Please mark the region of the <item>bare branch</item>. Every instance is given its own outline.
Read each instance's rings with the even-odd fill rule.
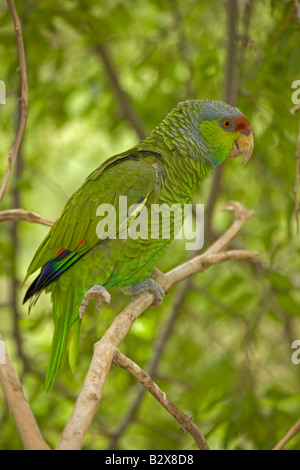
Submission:
[[[0,211],[0,223],[6,221],[26,221],[34,223],[36,223],[48,226],[51,226],[55,223],[49,219],[45,218],[34,212],[30,211],[26,211],[22,209],[9,209],[11,210]]]
[[[176,419],[184,432],[187,431],[191,434],[200,450],[210,450],[208,445],[204,437],[198,428],[193,422],[191,417],[183,413],[167,396],[157,385],[147,373],[117,349],[116,349],[113,361],[114,364],[126,370],[136,378],[144,386],[147,391],[151,393],[158,402]]]
[[[294,115],[295,114],[300,110],[300,104],[295,105],[293,108],[290,109],[290,113]]]
[[[19,63],[20,65],[18,69],[21,75],[21,114],[20,121],[14,144],[9,154],[8,163],[8,167],[4,177],[0,191],[0,202],[2,199],[13,169],[14,164],[18,154],[22,141],[26,125],[28,112],[28,87],[25,52],[21,25],[13,0],[6,0],[13,20],[15,32],[17,40],[19,59]]]
[[[283,438],[273,449],[274,450],[283,450],[286,445],[300,430],[300,418],[292,427]]]
[[[132,300],[115,319],[104,335],[94,346],[94,354],[82,388],[70,418],[63,432],[58,449],[80,449],[87,431],[98,408],[105,382],[116,350],[130,330],[134,322],[152,303],[154,299],[154,294],[147,291]],[[232,259],[249,259],[258,253],[254,252],[237,250],[220,253],[238,233],[249,218],[253,215],[253,211],[248,211],[239,203],[233,202],[225,207],[234,212],[235,219],[231,227],[202,255],[196,257],[165,274],[155,270],[153,277],[166,292],[176,283],[198,272],[203,272],[211,266]]]
[[[206,254],[200,255],[174,269],[166,274],[164,278],[165,280],[163,286],[166,293],[174,285],[194,274],[204,272],[210,267],[214,265],[222,263],[226,261],[233,260],[250,260],[259,253],[254,251],[233,250],[232,251],[228,251],[217,254]]]
[[[44,440],[31,409],[24,395],[21,384],[6,350],[5,356],[5,360],[0,362],[0,382],[7,402],[14,419],[24,446],[28,450],[45,450],[50,449],[46,442]]]

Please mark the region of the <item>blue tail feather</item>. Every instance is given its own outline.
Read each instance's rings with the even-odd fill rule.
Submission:
[[[56,279],[73,264],[80,259],[82,255],[76,252],[73,252],[68,250],[64,250],[55,258],[51,260],[45,264],[37,278],[33,282],[28,289],[25,295],[23,302],[24,303],[32,297],[34,297],[30,306],[34,305],[42,290],[50,284]]]

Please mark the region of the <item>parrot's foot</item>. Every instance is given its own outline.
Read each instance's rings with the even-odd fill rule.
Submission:
[[[107,290],[102,286],[98,285],[95,285],[89,289],[86,293],[82,301],[81,305],[79,309],[79,316],[81,320],[83,317],[90,300],[93,298],[97,297],[98,299],[96,307],[98,313],[104,301],[108,304],[110,303],[111,297]]]
[[[149,291],[155,295],[155,299],[151,306],[151,307],[160,306],[162,303],[164,296],[164,292],[162,288],[156,281],[151,278],[146,278],[146,279],[128,288],[127,291],[135,297],[144,291]]]

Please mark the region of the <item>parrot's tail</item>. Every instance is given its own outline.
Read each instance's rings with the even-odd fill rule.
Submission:
[[[72,288],[65,292],[61,290],[58,282],[53,286],[52,295],[54,319],[54,331],[50,355],[45,383],[45,393],[49,392],[53,387],[60,369],[63,366],[68,352],[69,363],[72,371],[74,370],[78,354],[79,344],[79,340],[81,321],[79,317],[78,305],[74,301],[74,292]]]

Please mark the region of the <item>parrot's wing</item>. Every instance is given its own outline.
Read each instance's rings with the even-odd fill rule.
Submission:
[[[157,171],[151,164],[141,161],[127,158],[93,172],[81,187],[68,201],[60,217],[52,227],[37,251],[29,267],[25,280],[39,268],[43,266],[43,281],[41,278],[38,286],[33,286],[33,292],[28,291],[25,297],[24,302],[38,290],[42,289],[56,278],[64,271],[96,245],[102,242],[101,229],[99,234],[99,205],[111,204],[116,211],[112,215],[116,220],[115,233],[108,234],[110,239],[129,225],[137,216],[155,187],[158,177]],[[122,216],[119,212],[119,196],[127,196],[127,208],[135,205],[139,208],[128,215]]]

